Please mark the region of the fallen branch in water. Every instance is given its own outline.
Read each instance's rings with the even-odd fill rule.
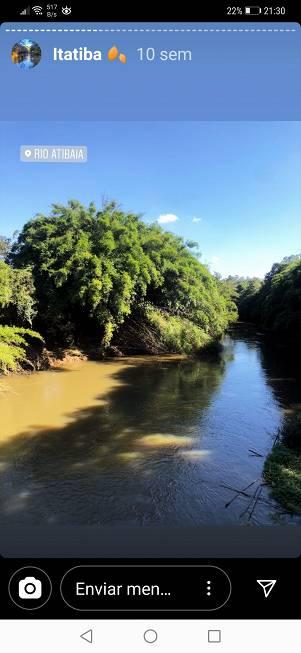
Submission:
[[[257,490],[254,495],[254,502],[251,512],[250,510],[248,521],[250,521],[255,510],[256,506],[260,499],[261,494],[262,492],[263,484],[261,484],[257,489]],[[256,493],[257,491],[257,495]]]
[[[259,482],[260,480],[260,486],[258,487],[261,487],[267,483],[262,482],[262,479],[257,479],[254,481],[248,486],[239,490],[239,489],[226,485],[222,484],[219,486],[236,493],[232,500],[226,504],[225,503],[225,508],[227,508],[232,502],[233,501],[240,496],[247,498],[252,500],[254,498],[254,494],[247,493],[246,490],[253,485],[258,481]],[[260,498],[259,500],[260,502],[273,507],[275,506],[275,503],[265,498]],[[256,488],[255,492],[256,492],[258,488]]]
[[[240,490],[235,490],[229,486],[222,485],[222,487],[223,487],[230,490],[231,489],[232,491],[236,491],[236,493],[234,497],[227,503],[225,504],[225,508],[228,508],[236,498],[241,495],[248,496],[245,492],[260,479],[255,479],[255,480],[245,487]]]
[[[252,455],[256,457],[263,458],[264,456],[264,455],[260,453],[255,450],[251,449],[248,449],[248,450]]]

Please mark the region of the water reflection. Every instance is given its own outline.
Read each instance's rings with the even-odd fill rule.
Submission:
[[[289,412],[301,409],[301,370],[300,361],[297,360],[294,350],[269,341],[264,338],[260,349],[261,363],[266,374],[267,381],[273,392],[274,396],[285,412]]]
[[[9,379],[11,391],[0,397],[2,430],[0,446],[0,528],[12,523],[36,524],[160,525],[187,526],[191,525],[245,523],[250,519],[245,512],[249,499],[248,491],[232,501],[234,488],[246,487],[261,477],[263,462],[282,418],[282,408],[291,398],[288,384],[284,384],[288,395],[281,399],[272,391],[270,377],[275,377],[259,335],[236,332],[226,339],[223,355],[215,360],[192,361],[174,357],[138,358],[103,363],[83,362],[78,368]],[[268,491],[265,487],[252,518],[252,524],[270,524],[291,520],[269,501]],[[264,458],[250,455],[250,448],[260,453]]]

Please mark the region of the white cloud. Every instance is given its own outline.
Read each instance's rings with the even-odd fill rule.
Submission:
[[[214,265],[219,263],[220,261],[220,257],[218,256],[212,256],[211,259],[211,263]]]
[[[193,223],[198,223],[202,221],[202,218],[197,217],[193,217],[192,220]]]
[[[180,219],[175,215],[173,214],[163,214],[165,215],[160,215],[157,221],[160,224],[165,224],[174,222]]]

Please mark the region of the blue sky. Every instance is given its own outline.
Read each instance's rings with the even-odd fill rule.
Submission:
[[[33,123],[1,123],[1,150],[0,233],[10,235],[38,212],[48,213],[52,202],[63,203],[72,198],[88,203],[93,201],[100,206],[103,197],[117,200],[123,209],[141,213],[145,222],[160,220],[164,227],[184,237],[198,241],[203,261],[210,264],[211,269],[226,275],[231,274],[263,276],[275,261],[301,251],[301,122],[105,122]],[[28,164],[19,162],[19,148],[21,144],[76,144],[88,146],[88,162],[84,164]]]

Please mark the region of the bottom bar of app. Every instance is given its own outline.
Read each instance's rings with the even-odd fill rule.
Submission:
[[[261,651],[274,649],[275,651],[286,650],[295,653],[301,634],[301,621],[215,620],[197,621],[185,620],[146,620],[117,620],[113,622],[108,620],[48,621],[34,620],[1,621],[1,650],[10,651],[22,650],[22,653],[53,653],[54,650],[69,651],[73,653],[81,653],[85,651],[105,651],[111,653],[122,650],[138,653],[157,651],[161,653],[183,653],[184,649],[192,653],[219,651],[223,653],[254,653],[254,650]]]

